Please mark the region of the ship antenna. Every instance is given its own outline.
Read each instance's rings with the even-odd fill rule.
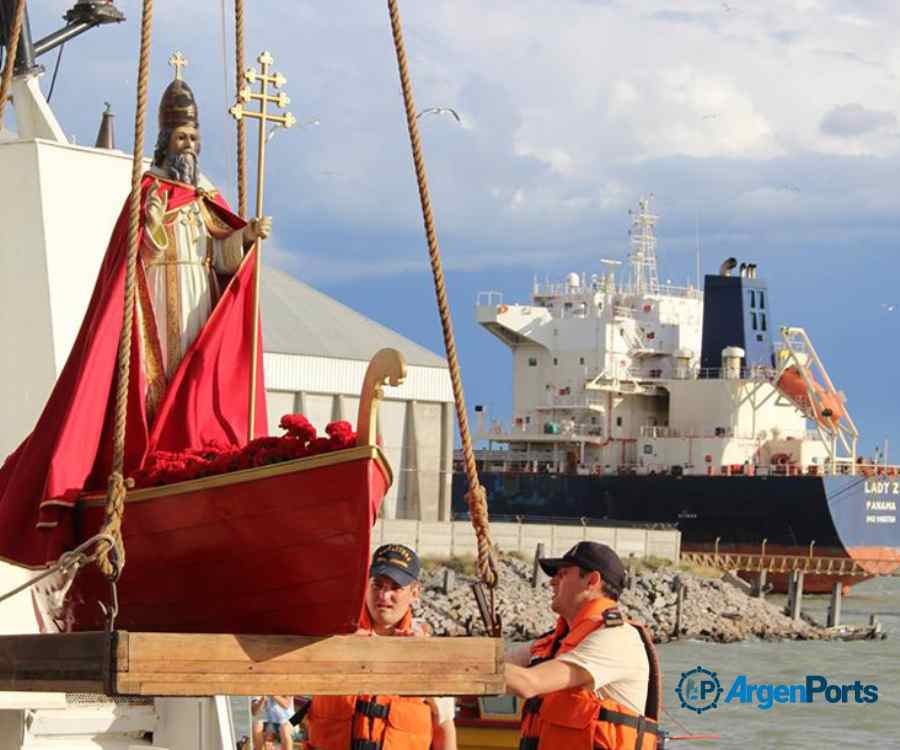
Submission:
[[[701,246],[699,228],[699,212],[695,216],[696,253],[696,268],[697,290],[701,289],[700,283],[701,281]]]
[[[641,198],[638,203],[638,210],[637,214],[632,213],[632,223],[630,233],[631,252],[629,256],[632,264],[632,280],[634,292],[638,294],[648,293],[657,295],[659,288],[656,254],[656,238],[654,234],[654,227],[658,218],[650,213],[649,206],[654,194],[646,198]]]

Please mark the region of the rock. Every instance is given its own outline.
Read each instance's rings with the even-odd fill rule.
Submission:
[[[620,605],[626,617],[646,625],[658,643],[671,639],[674,627],[676,595],[673,591],[673,581],[678,575],[684,588],[681,637],[727,642],[756,638],[771,640],[812,640],[840,638],[839,633],[819,627],[815,622],[794,622],[766,601],[752,597],[732,584],[671,569],[664,568],[655,571],[633,572],[630,587],[621,594]],[[514,558],[501,557],[497,560],[501,583],[495,593],[496,606],[504,624],[504,635],[515,640],[530,640],[552,629],[557,619],[550,609],[551,591],[546,585],[533,589],[530,582],[531,563]],[[437,567],[422,577],[424,593],[414,607],[415,616],[432,626],[435,635],[464,635],[469,627],[475,635],[483,635],[484,629],[469,585],[475,578],[456,573],[454,588],[444,594],[444,566]]]

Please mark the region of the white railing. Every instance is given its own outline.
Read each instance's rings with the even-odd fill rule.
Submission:
[[[739,437],[732,428],[714,428],[710,430],[683,430],[667,426],[643,425],[640,429],[640,434],[642,438],[654,439],[658,438],[733,438]]]
[[[693,298],[698,299],[702,298],[702,291],[693,287],[684,287],[672,285],[659,285],[658,290],[658,294],[661,295],[674,297]]]
[[[537,409],[560,408],[582,408],[587,409],[596,406],[603,406],[605,403],[605,399],[583,395],[555,395],[545,399],[545,404],[536,406]]]
[[[595,292],[603,290],[605,286],[604,281],[597,281],[597,283],[572,285],[565,283],[540,283],[534,286],[533,296],[538,297],[547,297],[579,299],[584,299],[592,296]]]
[[[900,476],[900,465],[893,464],[873,463],[855,463],[855,474],[865,476]],[[838,461],[837,466],[839,473],[850,473],[851,461]]]
[[[766,436],[762,437],[748,433],[737,432],[732,428],[721,427],[704,430],[683,430],[668,426],[643,425],[640,429],[641,438],[689,438],[693,439],[724,438],[763,442],[770,439],[781,440],[808,440],[821,442],[818,432],[803,430],[789,430],[779,429],[777,436],[766,430]]]
[[[758,366],[744,367],[740,369],[740,379],[762,382],[766,381],[770,382],[774,380],[776,373],[775,369],[769,367],[757,365]],[[722,378],[726,368],[718,367],[713,368],[695,368],[693,375],[694,378],[710,379],[718,379]]]
[[[536,436],[559,437],[578,439],[586,437],[602,437],[604,433],[603,425],[586,422],[574,422],[561,420],[535,423],[528,423],[514,424],[508,427],[500,422],[494,422],[483,432],[478,435],[483,438],[500,440],[505,436]],[[554,425],[558,431],[548,431],[545,425]]]
[[[482,291],[477,294],[476,306],[494,306],[503,304],[503,293],[498,291]]]

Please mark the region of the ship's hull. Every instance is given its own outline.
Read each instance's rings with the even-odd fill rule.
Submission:
[[[669,476],[617,475],[595,476],[555,474],[485,472],[479,476],[486,489],[491,516],[521,516],[533,521],[586,518],[596,522],[672,525],[681,531],[683,551],[709,551],[718,543],[719,552],[761,553],[776,554],[852,557],[871,575],[890,573],[900,565],[900,526],[897,522],[896,504],[900,499],[900,485],[893,477],[831,476],[762,477],[758,476]],[[862,577],[808,576],[804,587],[809,591],[827,591],[837,579],[848,585],[861,581]],[[464,513],[465,475],[458,473],[453,478],[453,511]],[[783,588],[783,577],[773,576],[776,587]]]
[[[127,630],[153,632],[326,635],[353,632],[357,626],[367,580],[372,524],[390,480],[390,471],[378,448],[360,447],[248,470],[128,493],[123,526],[126,563],[118,584],[119,612],[116,627]],[[67,598],[71,630],[102,630],[104,623],[98,601],[109,602],[108,587],[96,566],[88,566],[78,576]],[[103,499],[89,499],[79,504],[79,542],[97,533],[103,520]]]

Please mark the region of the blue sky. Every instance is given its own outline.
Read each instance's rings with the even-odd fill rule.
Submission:
[[[401,6],[417,107],[453,106],[464,122],[433,115],[420,120],[438,231],[448,276],[467,399],[504,418],[510,411],[510,359],[505,347],[475,325],[473,307],[478,290],[500,290],[508,300],[526,300],[533,274],[560,277],[570,271],[597,272],[600,257],[625,257],[629,210],[641,194],[654,193],[659,225],[660,278],[682,283],[694,274],[697,227],[704,272],[713,272],[727,255],[756,263],[769,284],[776,321],[806,328],[838,387],[845,391],[867,454],[887,436],[900,460],[900,400],[898,394],[900,312],[884,306],[900,302],[898,180],[900,173],[900,47],[893,32],[900,24],[900,7],[872,0],[678,1],[405,0]],[[300,122],[319,121],[275,136],[271,144],[265,212],[275,215],[275,233],[265,252],[270,262],[435,351],[442,350],[385,2],[339,0],[327,3],[248,1],[247,58],[266,47],[288,79],[289,107]],[[155,137],[155,102],[172,74],[165,61],[178,48],[191,59],[185,76],[199,96],[204,139],[203,168],[234,199],[233,126],[224,109],[233,96],[231,2],[221,2],[156,3],[148,148]],[[65,46],[52,103],[65,130],[82,143],[93,143],[104,100],[114,105],[119,146],[130,151],[140,11],[137,0],[119,0],[128,22],[91,32]],[[33,37],[52,32],[72,0],[31,3]],[[45,94],[57,56],[43,57]]]

